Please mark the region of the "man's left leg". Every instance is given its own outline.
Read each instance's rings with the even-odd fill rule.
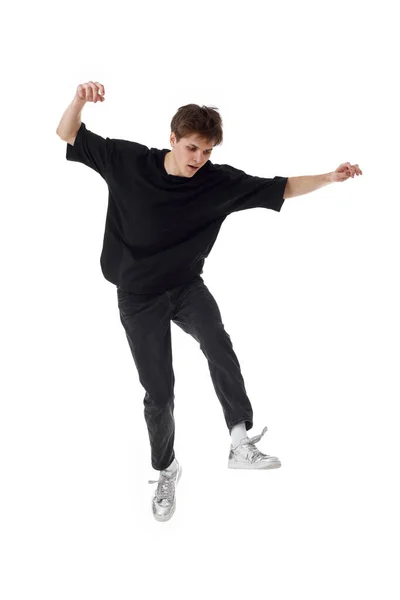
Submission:
[[[239,362],[233,348],[230,336],[225,330],[217,303],[200,276],[185,288],[177,303],[176,309],[172,317],[172,321],[197,340],[203,353],[207,358],[213,385],[223,410],[226,423],[232,438],[232,442],[228,466],[232,468],[275,468],[280,466],[279,459],[263,454],[253,445],[263,436],[267,429],[263,430],[262,434],[249,439],[245,432],[253,427],[253,410],[245,389],[245,385],[241,372]]]
[[[246,391],[238,360],[233,348],[230,336],[225,330],[218,305],[201,278],[196,278],[187,288],[181,298],[177,303],[176,311],[171,320],[184,331],[196,339],[208,361],[209,368],[215,391],[222,407],[229,433],[236,424],[245,423],[246,430],[253,428],[253,413],[251,404]]]

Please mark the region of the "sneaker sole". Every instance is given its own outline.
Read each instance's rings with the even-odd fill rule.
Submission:
[[[257,465],[257,463],[255,464],[240,463],[236,462],[228,463],[228,468],[233,469],[257,470],[264,470],[269,469],[280,468],[281,467],[281,463],[279,461],[275,461],[268,464],[260,464],[260,466]]]
[[[165,522],[171,519],[175,512],[176,508],[176,492],[177,486],[181,477],[182,472],[182,468],[179,464],[179,469],[176,481],[175,494],[175,500],[173,505],[169,514],[164,516],[160,515],[157,515],[157,514],[153,512],[153,503],[152,506],[152,510],[154,518],[159,522]]]

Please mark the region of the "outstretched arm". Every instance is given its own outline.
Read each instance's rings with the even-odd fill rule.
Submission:
[[[352,165],[348,162],[341,164],[335,171],[319,175],[307,176],[289,177],[285,188],[284,195],[285,199],[305,194],[316,190],[330,183],[344,181],[351,177],[354,178],[354,175],[362,175],[362,172],[358,165]]]

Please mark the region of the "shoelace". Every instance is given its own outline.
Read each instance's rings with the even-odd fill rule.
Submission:
[[[159,480],[149,480],[148,483],[151,484],[157,483],[158,484],[156,492],[157,500],[160,504],[164,499],[168,502],[173,502],[174,486],[176,480],[175,473],[169,476],[161,472]]]
[[[264,436],[268,429],[269,428],[265,427],[264,428],[261,433],[261,434],[254,436],[248,439],[243,445],[249,452],[252,462],[256,462],[256,461],[264,458],[269,455],[267,455],[261,452],[254,444],[260,441],[263,436]]]
[[[264,436],[268,429],[267,427],[264,427],[261,433],[261,434],[255,436],[250,438],[249,439],[247,443],[250,444],[254,444],[260,441],[263,436]]]
[[[248,450],[252,462],[256,462],[257,460],[264,459],[267,455],[263,453],[257,448],[252,444],[246,443],[242,445]]]

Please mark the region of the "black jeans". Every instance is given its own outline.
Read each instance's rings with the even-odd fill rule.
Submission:
[[[172,363],[171,332],[171,320],[185,331],[196,339],[207,360],[213,384],[222,408],[229,433],[235,424],[245,421],[246,431],[253,427],[253,412],[245,387],[238,360],[232,346],[231,339],[224,327],[218,306],[200,275],[191,282],[171,289],[161,294],[132,294],[117,288],[118,304],[121,319],[138,373],[140,382],[146,392],[144,399],[144,413],[150,439],[152,467],[157,470],[165,470],[175,458],[174,447],[175,428],[174,415],[174,389],[175,379]]]

